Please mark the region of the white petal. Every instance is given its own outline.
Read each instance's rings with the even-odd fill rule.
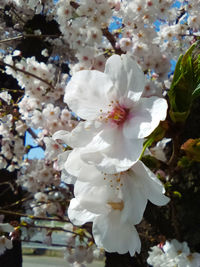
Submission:
[[[54,141],[55,140],[60,140],[64,143],[67,144],[68,142],[68,134],[69,136],[70,132],[64,130],[60,130],[56,132],[55,132],[52,137]]]
[[[102,176],[95,166],[85,163],[80,157],[80,149],[75,148],[70,154],[66,162],[65,163],[65,168],[67,172],[76,177],[77,177],[78,180],[88,182],[94,183],[98,183],[102,184]]]
[[[142,94],[144,89],[145,83],[145,78],[144,74],[142,70],[135,60],[133,60],[130,56],[126,55],[122,55],[122,58],[125,70],[127,77],[127,87],[128,91],[131,91],[128,96],[130,98],[133,100],[134,101],[138,101]],[[131,97],[130,97],[130,93],[131,93]]]
[[[105,67],[105,73],[110,77],[113,82],[115,90],[114,90],[113,94],[115,99],[118,99],[123,96],[127,96],[128,91],[127,90],[127,75],[122,59],[119,55],[112,55],[107,61]]]
[[[166,100],[162,98],[152,97],[148,98],[141,98],[140,102],[137,106],[135,110],[133,108],[132,113],[133,115],[131,119],[126,122],[125,122],[123,130],[124,136],[131,139],[132,138],[142,138],[146,137],[152,133],[155,128],[159,125],[160,121],[161,121],[165,120],[167,113],[167,108],[168,108]]]
[[[90,122],[84,121],[86,122],[81,122],[70,132],[62,130],[56,132],[52,137],[55,140],[62,140],[63,142],[64,143],[74,148],[77,147],[86,146],[99,131],[101,131],[102,124],[97,122]]]
[[[68,157],[70,153],[70,151],[66,151],[58,155],[57,164],[59,169],[62,170],[64,167],[65,162],[66,162]]]
[[[135,174],[139,179],[141,183],[142,185],[143,183],[142,189],[147,198],[148,199],[154,204],[160,206],[165,205],[169,202],[169,198],[164,195],[165,191],[164,187],[158,178],[140,161],[138,161],[132,168],[132,169]]]
[[[143,185],[139,180],[137,176],[132,173],[132,174],[129,175],[127,174],[122,181],[123,185],[121,188],[123,196],[124,202],[124,208],[122,212],[123,213],[122,220],[125,221],[129,221],[130,223],[137,224],[142,220],[145,208],[146,208],[147,202],[147,198],[145,194],[144,194],[142,190]]]
[[[99,136],[99,138],[102,138],[102,143],[104,142],[110,145],[97,153],[97,151],[92,151],[87,146],[81,155],[81,158],[89,164],[95,164],[99,170],[108,173],[115,173],[127,170],[139,159],[142,150],[143,144],[143,140],[141,139],[130,140],[123,137],[122,132],[114,129],[110,129],[109,131],[105,130]]]
[[[77,179],[76,177],[70,174],[64,169],[63,169],[61,173],[61,181],[67,184],[75,184],[75,183]]]
[[[105,67],[105,73],[107,73],[111,78],[114,84],[115,91],[114,89],[113,94],[114,96],[115,94],[115,98],[119,100],[119,98],[124,97],[130,97],[129,92],[130,90],[131,92],[131,99],[135,101],[137,101],[141,96],[143,92],[145,83],[145,77],[143,72],[139,66],[136,61],[135,61],[128,55],[124,55],[120,56],[116,55],[112,55],[107,61]]]
[[[70,203],[68,210],[68,216],[71,222],[75,225],[82,225],[86,223],[86,222],[90,222],[94,220],[94,218],[98,215],[94,215],[96,214],[90,212],[83,208],[82,207],[77,199],[75,199],[75,198],[71,200]]]
[[[110,208],[107,204],[107,199],[109,199],[109,191],[108,191],[106,186],[93,186],[89,183],[81,182],[77,180],[76,184],[75,182],[74,192],[76,199],[80,202],[82,207],[93,213],[98,214],[106,213],[107,214],[109,212]]]
[[[120,218],[121,214],[120,211],[115,210],[117,211],[113,211],[108,215],[102,215],[98,216],[94,219],[93,226],[93,235],[97,246],[102,247],[107,251],[110,252],[116,252],[120,254],[123,254],[128,252],[133,256],[137,250],[139,254],[141,245],[139,237],[137,232],[134,226],[130,224],[121,224],[120,222]]]
[[[107,111],[104,109],[108,108],[109,101],[108,98],[108,94],[109,90],[113,87],[113,83],[107,74],[94,70],[90,71],[86,70],[81,70],[83,71],[76,72],[71,79],[67,85],[65,92],[64,100],[68,105],[73,112],[74,112],[80,117],[84,119],[92,120],[98,117],[101,109]]]

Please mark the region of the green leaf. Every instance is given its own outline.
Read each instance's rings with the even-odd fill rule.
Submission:
[[[195,78],[197,82],[196,87],[200,82],[200,41],[199,39],[196,43],[196,47],[194,49],[192,53],[193,62],[194,72]]]
[[[181,67],[180,67],[183,56],[184,55],[180,55],[180,56],[177,62],[175,69],[173,78],[170,89],[174,88],[175,86],[175,85],[179,79],[181,74]],[[171,92],[170,90],[169,95]]]
[[[187,118],[190,112],[189,110],[185,112],[174,112],[171,110],[170,109],[169,113],[172,120],[172,121],[176,123],[177,122],[181,122],[183,123]]]
[[[155,157],[154,157],[150,155],[146,155],[142,157],[142,162],[150,169],[159,169],[160,165],[159,159],[158,161]]]
[[[154,141],[154,138],[152,137],[148,139],[144,142],[143,149],[140,156],[140,161],[147,147],[151,146]]]
[[[187,168],[191,166],[192,164],[192,160],[187,157],[188,156],[183,156],[178,162],[177,166],[183,168]]]
[[[170,108],[170,115],[171,119],[175,122],[184,122],[187,118],[190,112],[191,105],[192,101],[192,94],[194,90],[196,87],[196,81],[197,79],[195,75],[193,63],[193,56],[192,54],[196,46],[196,43],[189,48],[185,54],[180,56],[176,65],[174,75],[168,95],[169,96]]]
[[[200,96],[200,82],[194,91],[193,90],[192,96],[192,100],[193,100]]]
[[[197,43],[193,43],[195,44],[192,44],[190,48],[188,49],[183,57],[181,64],[184,68],[185,65],[187,68],[187,58],[192,56],[192,54],[197,45]]]
[[[173,195],[178,198],[181,198],[182,197],[181,193],[177,191],[173,191]]]
[[[147,147],[151,146],[154,142],[160,141],[165,135],[166,132],[168,128],[168,124],[164,121],[162,121],[154,131],[148,136],[146,141],[145,141],[143,145],[143,149],[141,153],[140,158],[141,159]]]

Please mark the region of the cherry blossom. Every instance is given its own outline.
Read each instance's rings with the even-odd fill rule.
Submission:
[[[76,198],[72,199],[68,211],[68,215],[70,219],[73,223],[77,225],[81,225],[92,220],[93,224],[93,233],[95,242],[99,247],[103,247],[109,252],[117,252],[122,254],[129,251],[131,255],[134,255],[135,251],[140,252],[140,240],[134,225],[130,223],[123,220],[123,202],[114,197],[104,194],[104,200],[102,204],[101,198],[103,189],[98,191],[97,188],[90,186],[90,184],[78,182],[76,185]],[[89,193],[85,194],[86,190]]]
[[[5,251],[7,249],[12,249],[13,245],[11,240],[4,236],[0,236],[0,255],[2,255]]]
[[[169,200],[164,194],[165,190],[162,184],[152,172],[140,161],[134,164],[132,168],[126,171],[120,173],[112,174],[108,174],[101,172],[94,166],[86,164],[82,161],[78,159],[78,154],[76,158],[74,153],[70,153],[68,157],[65,167],[68,173],[77,178],[77,181],[86,182],[99,187],[104,186],[108,192],[105,194],[115,194],[118,198],[122,200],[124,204],[124,210],[126,210],[126,214],[123,216],[125,221],[126,219],[135,224],[139,223],[141,220],[148,200],[149,200],[156,205],[161,206],[166,204]],[[75,182],[75,191],[78,186]]]
[[[199,267],[200,265],[200,254],[198,253],[191,253],[189,248],[187,242],[182,242],[181,244],[178,240],[174,239],[170,241],[166,241],[165,244],[160,244],[157,246],[152,247],[147,260],[147,263],[153,266],[154,267],[175,267],[173,266],[182,267]]]
[[[140,241],[134,226],[141,221],[148,199],[153,203],[157,205],[165,205],[169,199],[163,195],[165,189],[153,173],[145,167],[143,163],[139,161],[129,170],[125,172],[114,174],[110,174],[102,173],[93,166],[82,163],[77,158],[73,160],[74,154],[71,153],[68,158],[67,170],[73,175],[78,175],[74,187],[75,198],[71,202],[68,211],[68,215],[71,221],[76,225],[81,225],[87,222],[93,221],[93,233],[95,241],[98,246],[103,247],[109,252],[125,253],[129,251],[131,255],[134,255],[135,251],[139,252],[140,248]]]
[[[148,201],[159,206],[167,204],[168,199],[164,194],[164,187],[154,174],[139,160],[144,141],[162,121],[166,119],[166,136],[171,138],[166,156],[164,151],[167,140],[163,138],[160,142],[156,141],[148,148],[156,163],[154,172],[159,174],[167,189],[167,195],[172,196],[172,205],[166,206],[166,214],[173,214],[172,218],[165,217],[166,221],[171,223],[177,236],[179,220],[174,215],[173,208],[179,202],[174,199],[179,193],[175,183],[182,175],[182,154],[177,149],[172,152],[177,158],[178,168],[173,168],[167,162],[170,156],[171,144],[175,142],[175,149],[178,127],[166,117],[167,107],[166,97],[172,81],[171,62],[178,59],[198,38],[200,34],[199,1],[151,0],[55,0],[0,0],[1,11],[0,26],[0,59],[2,83],[0,97],[0,168],[2,172],[9,171],[11,176],[17,174],[16,185],[13,179],[5,180],[3,175],[2,185],[17,193],[19,184],[26,192],[28,201],[23,201],[24,212],[29,215],[50,216],[67,220],[67,208],[72,195],[76,197],[71,202],[68,213],[73,224],[81,225],[86,222],[93,222],[93,234],[98,247],[104,247],[108,252],[129,253],[133,254],[140,251],[140,242],[135,226],[141,221]],[[190,253],[187,244],[173,240],[152,248],[148,261],[152,266],[177,267],[199,267],[199,253]],[[78,236],[70,234],[71,242],[66,242],[68,247],[68,261],[74,266],[84,266],[85,262],[91,262],[93,258],[93,246],[81,243]],[[27,160],[26,152],[32,147],[23,143],[27,132],[31,133],[38,146],[44,150],[44,159]],[[5,236],[0,236],[0,254],[12,246],[11,241]],[[33,29],[30,25],[41,17],[46,24],[53,23],[53,27],[40,27],[39,23]],[[21,44],[29,39],[33,40],[33,46],[25,46],[30,54],[28,58]],[[32,50],[35,40],[43,44],[38,56]],[[12,227],[8,223],[0,225],[1,230]],[[183,188],[180,188],[180,203],[184,199]],[[198,190],[194,181],[189,175],[191,186]],[[37,136],[31,127],[42,130]],[[196,238],[191,242],[193,251],[196,247]],[[36,232],[31,228],[27,230],[26,239],[31,235],[27,232]],[[48,243],[53,235],[45,233]],[[76,227],[70,224],[72,233]],[[185,134],[183,126],[181,137]],[[183,208],[179,205],[177,212]],[[188,232],[185,238],[190,239]],[[191,57],[197,57],[195,52]]]
[[[104,73],[95,70],[89,71],[80,71],[74,74],[66,87],[64,100],[72,110],[74,112],[83,119],[91,123],[91,127],[85,127],[85,122],[77,127],[82,127],[81,138],[83,138],[83,131],[87,131],[91,139],[86,143],[83,139],[83,143],[79,151],[83,160],[91,164],[95,164],[102,170],[113,173],[126,170],[137,161],[140,155],[143,143],[143,138],[149,135],[158,125],[160,121],[165,119],[167,110],[167,103],[165,99],[156,97],[142,97],[145,84],[145,77],[142,71],[134,60],[127,55],[120,56],[114,55],[107,60]],[[80,139],[77,129],[72,135],[75,140]]]

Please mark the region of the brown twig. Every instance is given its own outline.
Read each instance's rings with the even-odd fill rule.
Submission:
[[[168,163],[169,169],[173,169],[175,165],[177,162],[180,149],[180,140],[179,142],[180,135],[178,134],[174,136],[172,140],[173,140],[173,150],[172,154]]]
[[[21,36],[18,36],[14,37],[1,40],[0,39],[0,43],[4,43],[12,41],[20,40],[24,37],[20,35]]]
[[[10,5],[11,9],[11,10],[18,19],[25,24],[27,22],[23,20],[22,16],[21,16],[17,13],[13,4]]]
[[[2,207],[3,209],[7,209],[11,207],[15,206],[26,201],[26,200],[30,200],[34,197],[29,197],[31,196],[27,197],[26,197],[17,201],[13,203]]]
[[[39,80],[48,85],[51,89],[55,90],[55,89],[52,85],[52,84],[42,78],[41,78],[34,74],[19,68],[13,65],[11,65],[2,61],[1,59],[0,61],[0,65],[9,67],[16,71],[22,72],[23,73],[27,75],[27,76],[31,76]]]
[[[28,128],[27,131],[33,138],[34,139],[36,140],[38,137],[35,133],[31,128]],[[42,140],[38,145],[39,145],[44,151],[46,147],[44,142]]]
[[[120,49],[122,48],[116,48],[116,42],[115,38],[111,32],[109,32],[108,28],[103,28],[102,31],[103,35],[105,36],[112,46],[115,51],[115,53],[120,55],[123,54],[125,53]]]
[[[13,185],[11,184],[13,183],[7,182],[2,182],[1,184],[0,182],[0,186],[5,184],[9,185],[9,186],[13,192],[15,190]]]
[[[48,217],[42,217],[31,215],[25,214],[18,212],[10,211],[2,209],[0,209],[0,215],[1,213],[3,214],[14,215],[20,217],[25,217],[29,218],[33,220],[38,220],[51,221],[66,222],[64,223],[69,222],[71,222],[67,219],[63,219]]]
[[[50,37],[53,38],[57,38],[61,35],[52,34],[42,35],[28,34],[25,34],[21,35],[14,37],[1,40],[0,39],[0,43],[4,43],[13,41],[20,40],[24,38],[41,38],[39,39],[44,38]]]
[[[68,233],[70,233],[76,235],[81,235],[81,234],[68,230],[65,229],[61,227],[53,227],[41,225],[33,225],[29,224],[25,225],[27,224],[22,224],[21,226],[29,228],[44,229],[48,230],[49,231],[62,231]]]
[[[103,28],[101,29],[103,34],[107,39],[110,43],[114,50],[116,54],[119,54],[120,55],[125,53],[120,49],[122,48],[116,48],[116,42],[115,38],[111,32],[110,33],[107,27],[105,28]],[[73,1],[70,1],[70,5],[75,9],[77,9],[79,6],[79,4]]]

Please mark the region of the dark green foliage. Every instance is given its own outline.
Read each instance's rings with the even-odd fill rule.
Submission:
[[[196,79],[194,73],[194,69],[192,57],[192,53],[195,47],[195,43],[194,45],[190,47],[184,56],[182,55],[180,56],[176,66],[172,83],[168,94],[169,98],[170,106],[170,113],[171,119],[175,122],[182,122],[186,120],[189,114],[192,100],[192,94],[196,87]]]

